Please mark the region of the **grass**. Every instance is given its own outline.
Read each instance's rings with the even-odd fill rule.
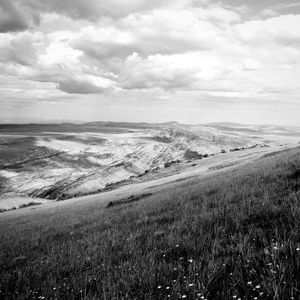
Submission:
[[[44,212],[33,212],[14,218],[7,215],[0,219],[0,299],[7,299],[281,299],[300,299],[300,149],[298,148],[256,162],[203,180],[196,179],[178,183],[175,188],[168,188],[136,202],[106,208],[107,203],[88,203],[81,206],[64,206]]]

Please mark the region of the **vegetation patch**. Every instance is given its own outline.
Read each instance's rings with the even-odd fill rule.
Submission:
[[[19,208],[23,208],[33,206],[41,205],[43,203],[37,202],[28,202],[30,203],[26,203],[19,206]]]
[[[211,167],[207,170],[212,171],[213,171],[229,167],[231,167],[237,164],[238,163],[234,162],[232,163],[226,164],[222,164]]]
[[[135,196],[136,195],[133,195],[125,199],[118,200],[114,201],[111,201],[107,204],[107,208],[124,204],[126,204],[138,201],[143,199],[152,195],[151,193],[146,193],[148,194],[143,194]]]
[[[192,151],[194,150],[187,149],[184,154],[184,158],[188,160],[200,159],[203,158],[203,155],[198,153],[197,151]]]

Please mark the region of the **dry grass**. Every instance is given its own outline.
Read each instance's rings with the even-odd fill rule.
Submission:
[[[242,169],[236,169],[210,179],[178,183],[176,188],[163,190],[159,193],[136,202],[108,208],[103,204],[84,205],[79,209],[72,208],[33,214],[16,219],[0,218],[0,298],[9,299],[217,299],[300,299],[300,181],[298,176],[300,167],[300,148],[265,158]]]

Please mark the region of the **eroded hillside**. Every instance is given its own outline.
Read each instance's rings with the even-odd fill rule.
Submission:
[[[97,192],[112,187],[113,185],[144,174],[156,171],[177,163],[195,159],[201,159],[211,155],[252,147],[272,146],[281,143],[296,143],[300,140],[298,131],[293,129],[251,126],[244,127],[230,124],[218,124],[190,126],[176,123],[156,124],[96,123],[83,124],[39,125],[11,126],[5,125],[0,128],[0,189],[1,199],[13,197],[26,197],[59,200]]]

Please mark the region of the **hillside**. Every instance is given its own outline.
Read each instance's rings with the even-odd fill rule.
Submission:
[[[33,202],[43,203],[46,201],[59,200],[91,194],[113,188],[115,184],[125,183],[129,180],[143,176],[149,173],[158,172],[172,165],[226,152],[256,147],[272,147],[282,145],[288,146],[297,144],[300,140],[300,130],[295,128],[289,128],[266,126],[249,126],[233,124],[182,125],[175,122],[161,124],[94,122],[83,124],[73,124],[69,123],[55,124],[0,125],[0,209],[7,209]]]
[[[300,299],[300,191],[300,147],[294,149],[265,154],[247,165],[220,169],[218,173],[171,183],[138,195],[125,196],[120,193],[118,202],[110,199],[100,201],[96,195],[83,201],[70,200],[50,205],[29,208],[0,214],[0,298],[9,299],[209,299]]]

